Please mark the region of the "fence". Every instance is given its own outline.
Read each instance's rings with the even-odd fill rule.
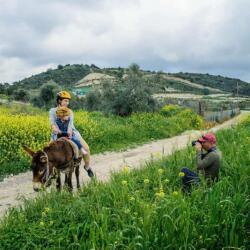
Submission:
[[[240,113],[240,108],[239,108],[237,103],[218,103],[210,101],[190,100],[170,98],[168,98],[163,100],[162,104],[173,104],[178,105],[192,109],[194,111],[203,117],[207,121],[213,121],[220,122],[230,118]]]
[[[235,108],[235,109],[224,110],[218,111],[205,111],[203,115],[204,119],[208,121],[213,121],[220,122],[228,119],[240,113],[240,109],[239,108]]]

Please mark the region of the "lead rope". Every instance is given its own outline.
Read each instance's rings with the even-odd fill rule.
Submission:
[[[52,173],[50,176],[49,171],[49,161],[47,153],[44,151],[43,152],[46,158],[47,162],[46,166],[46,170],[45,179],[46,177],[45,182],[45,187],[50,179],[51,179],[52,175]]]

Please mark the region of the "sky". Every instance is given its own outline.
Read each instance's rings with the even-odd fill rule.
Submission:
[[[126,67],[135,62],[143,69],[170,72],[180,72],[207,73],[238,78],[250,82],[250,0],[121,0],[8,0],[0,0],[0,83],[6,82],[11,83],[41,72],[45,71],[49,68],[56,68],[58,64],[94,64],[100,67]]]

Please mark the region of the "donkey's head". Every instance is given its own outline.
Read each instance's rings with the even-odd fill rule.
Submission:
[[[51,171],[51,170],[47,153],[43,151],[39,150],[40,151],[35,152],[26,146],[24,144],[23,149],[32,157],[31,168],[31,169],[33,173],[33,187],[34,191],[38,191],[41,190],[42,187],[44,187],[48,186],[50,181],[49,182]]]

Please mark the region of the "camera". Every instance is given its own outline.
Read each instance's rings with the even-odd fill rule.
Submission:
[[[192,141],[191,144],[193,146],[197,145],[196,144],[196,143],[200,143],[200,141],[198,140],[194,140],[196,141]]]

